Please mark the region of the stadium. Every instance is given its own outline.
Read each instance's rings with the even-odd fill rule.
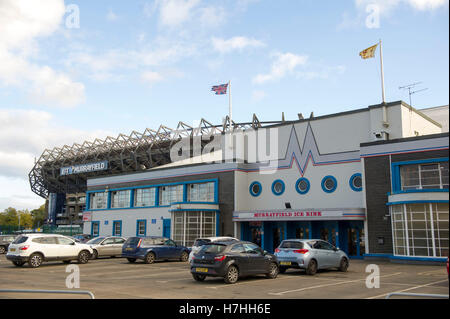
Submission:
[[[306,118],[299,112],[298,119],[263,122],[254,114],[251,122],[235,123],[227,116],[219,126],[202,119],[196,128],[180,121],[174,130],[162,125],[158,128],[111,137],[45,150],[36,162],[29,174],[30,185],[33,192],[47,200],[48,222],[54,225],[79,224],[85,233],[95,236],[106,235],[138,236],[163,235],[189,247],[197,237],[229,235],[255,242],[268,251],[273,251],[281,240],[288,238],[321,238],[342,249],[353,258],[385,257],[394,260],[421,260],[442,262],[448,254],[448,121],[448,106],[417,110],[401,100],[333,114]],[[407,229],[410,224],[425,226]]]

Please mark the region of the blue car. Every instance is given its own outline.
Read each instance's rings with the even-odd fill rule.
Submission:
[[[149,265],[157,260],[179,260],[185,262],[188,260],[190,251],[187,247],[178,245],[171,239],[163,237],[130,237],[124,244],[122,250],[122,257],[125,257],[130,263],[134,263],[138,259],[142,260]]]

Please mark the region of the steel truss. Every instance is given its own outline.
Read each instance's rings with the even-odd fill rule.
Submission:
[[[113,175],[128,172],[141,171],[170,163],[170,150],[172,146],[183,138],[202,137],[202,148],[212,137],[230,132],[232,127],[233,131],[255,129],[280,123],[280,121],[260,122],[254,113],[252,122],[242,123],[230,122],[228,115],[221,125],[214,125],[202,118],[198,126],[193,127],[183,122],[179,122],[176,129],[172,129],[161,124],[156,131],[148,128],[142,133],[133,130],[130,135],[119,134],[116,138],[109,136],[102,140],[98,138],[91,142],[75,143],[71,146],[56,147],[50,150],[46,148],[36,162],[29,174],[29,180],[32,192],[46,199],[50,193],[72,193],[85,192],[87,179],[96,176]],[[108,170],[70,175],[60,175],[60,168],[108,160]]]

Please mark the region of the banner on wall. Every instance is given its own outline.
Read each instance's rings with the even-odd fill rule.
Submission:
[[[365,220],[365,210],[361,208],[362,209],[344,209],[340,210],[320,209],[292,210],[266,210],[262,211],[258,210],[252,211],[235,211],[233,214],[233,221],[247,221],[251,222],[260,221],[284,221],[295,220],[299,221],[304,220],[304,221],[323,220]]]

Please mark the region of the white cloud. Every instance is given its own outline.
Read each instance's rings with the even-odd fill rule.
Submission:
[[[400,5],[408,5],[414,9],[419,11],[434,10],[444,5],[448,4],[448,0],[355,0],[355,3],[358,8],[364,10],[369,5],[376,5],[379,9],[381,14],[385,13],[389,13]]]
[[[17,87],[24,90],[32,103],[43,104],[60,107],[72,107],[84,101],[84,85],[71,79],[67,74],[53,69],[46,65],[42,66],[30,61],[36,53],[36,40],[41,37],[49,36],[58,30],[65,12],[64,1],[60,0],[35,1],[31,0],[1,0],[0,6],[0,85]]]
[[[146,83],[151,85],[156,83],[159,82],[163,81],[164,78],[163,77],[160,73],[152,71],[146,71],[141,74],[141,80]]]
[[[106,17],[107,20],[112,22],[117,20],[118,18],[118,16],[113,12],[111,8],[109,8]]]
[[[1,109],[0,115],[0,211],[10,206],[18,208],[34,208],[38,207],[37,203],[43,200],[31,193],[28,178],[28,174],[34,166],[34,159],[39,157],[45,149],[51,149],[65,145],[72,146],[74,142],[82,143],[85,140],[92,141],[96,138],[102,138],[114,134],[102,130],[88,131],[68,128],[56,125],[52,114],[43,111],[29,110]]]
[[[252,93],[252,100],[256,102],[263,100],[267,95],[264,91],[258,90],[254,90]]]
[[[241,51],[246,48],[251,48],[264,47],[265,43],[261,41],[254,39],[241,36],[237,36],[226,40],[221,38],[212,37],[212,43],[214,50],[215,50],[221,53],[228,53],[237,50]]]
[[[272,64],[270,73],[264,74],[259,74],[253,78],[253,83],[262,84],[269,81],[273,81],[278,80],[286,76],[286,75],[294,73],[294,72],[298,66],[305,65],[308,59],[308,57],[304,55],[297,55],[289,52],[287,53],[278,53],[274,54],[275,60]]]
[[[200,4],[200,0],[156,0],[153,8],[147,10],[153,11],[159,8],[159,22],[161,26],[170,27],[176,27],[188,21],[192,18],[193,10]]]
[[[227,15],[225,9],[222,7],[215,7],[212,6],[208,7],[200,8],[199,11],[200,16],[199,20],[202,26],[205,27],[216,27],[222,25],[226,20]]]

